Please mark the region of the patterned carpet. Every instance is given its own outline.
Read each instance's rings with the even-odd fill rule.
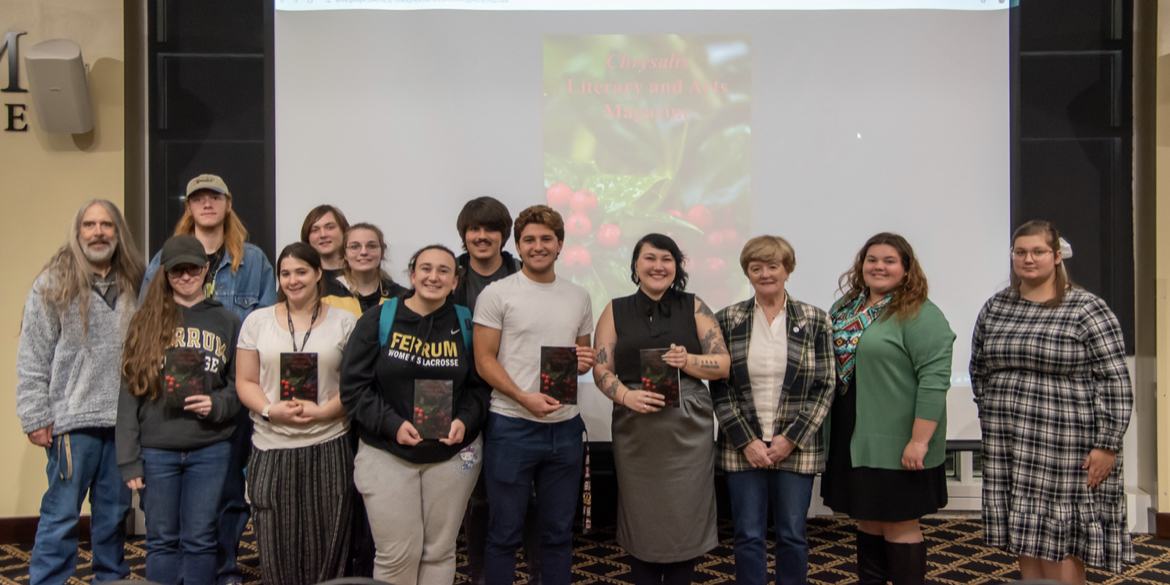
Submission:
[[[924,532],[930,545],[928,582],[938,584],[999,584],[1018,579],[1013,557],[982,545],[980,523],[967,519],[929,519],[924,521]],[[854,524],[848,520],[831,518],[810,519],[810,584],[846,584],[854,582]],[[612,528],[604,528],[575,538],[573,583],[627,583],[627,556],[615,542]],[[1146,534],[1136,534],[1133,539],[1138,562],[1120,575],[1090,569],[1088,579],[1091,584],[1170,584],[1170,541],[1159,541]],[[720,526],[720,546],[704,556],[696,572],[695,584],[734,583],[734,568],[730,525],[723,522]],[[27,568],[31,546],[1,545],[0,550],[0,585],[29,582]],[[258,567],[256,549],[250,529],[242,543],[241,558],[249,585],[262,583]],[[134,578],[142,578],[145,554],[142,546],[142,538],[138,537],[126,545]],[[89,570],[90,555],[84,543],[80,552],[79,569],[71,584],[82,585],[90,580]],[[465,583],[465,560],[461,546],[459,557],[459,575],[455,583]],[[527,582],[521,566],[517,584]]]

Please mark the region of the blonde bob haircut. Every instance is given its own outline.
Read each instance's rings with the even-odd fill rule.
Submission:
[[[790,274],[794,271],[796,264],[795,252],[789,242],[781,237],[769,235],[762,235],[750,239],[745,244],[740,255],[740,264],[743,271],[747,275],[749,264],[753,262],[777,263],[783,266],[786,272]]]

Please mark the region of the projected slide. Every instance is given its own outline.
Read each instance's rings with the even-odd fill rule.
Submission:
[[[543,131],[546,201],[566,217],[566,238],[563,262],[574,281],[589,290],[598,316],[609,299],[629,294],[632,245],[643,235],[654,232],[670,235],[691,255],[686,269],[695,274],[690,288],[712,306],[721,307],[749,293],[745,285],[728,283],[729,272],[737,269],[743,234],[750,232],[751,192],[751,39],[741,35],[557,35],[544,37],[544,92]]]
[[[550,203],[566,218],[566,242],[556,272],[588,289],[597,315],[609,300],[635,292],[630,276],[631,244],[650,231],[670,234],[688,257],[689,287],[716,311],[753,294],[737,260],[744,242],[761,233],[783,236],[794,246],[798,262],[786,286],[791,296],[827,310],[838,297],[837,282],[867,238],[883,230],[903,234],[913,245],[929,281],[930,295],[956,331],[947,433],[953,438],[980,437],[967,377],[972,326],[983,302],[1007,283],[1010,191],[1009,41],[1007,4],[992,0],[749,0],[670,2],[665,0],[353,1],[277,0],[274,47],[277,245],[297,240],[304,215],[321,202],[338,206],[354,221],[369,221],[384,229],[389,247],[387,271],[402,283],[410,254],[436,241],[462,252],[455,219],[466,201],[486,194],[501,200],[514,216],[531,204]],[[583,384],[578,397],[592,440],[607,440],[612,404],[589,384]]]

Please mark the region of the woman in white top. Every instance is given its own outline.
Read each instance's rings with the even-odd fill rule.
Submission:
[[[346,435],[349,426],[339,399],[339,371],[343,350],[357,320],[350,312],[334,309],[321,302],[324,285],[319,253],[308,244],[294,243],[283,249],[277,263],[279,287],[277,305],[253,312],[242,325],[237,354],[237,390],[241,401],[250,411],[255,424],[252,455],[247,470],[247,481],[264,582],[286,585],[310,585],[341,576],[349,555],[353,496],[353,449]]]

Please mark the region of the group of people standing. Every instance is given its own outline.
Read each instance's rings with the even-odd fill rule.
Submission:
[[[648,233],[631,248],[632,295],[611,300],[595,323],[589,293],[554,271],[565,235],[561,215],[539,204],[516,216],[490,196],[468,201],[456,222],[465,253],[434,244],[416,251],[408,261],[409,289],[385,273],[385,236],[373,223],[349,224],[341,210],[324,204],[308,213],[298,242],[283,248],[273,268],[231,209],[232,196],[219,176],[201,175],[187,185],[186,212],[162,250],[144,267],[117,208],[104,200],[85,203],[73,221],[71,236],[39,275],[26,304],[18,358],[17,410],[30,441],[46,449],[48,483],[30,569],[30,584],[63,583],[73,573],[80,502],[90,493],[95,583],[127,576],[122,549],[131,488],[139,490],[146,517],[146,579],[164,584],[223,585],[242,580],[234,557],[251,515],[265,583],[309,585],[344,575],[369,575],[396,585],[453,583],[457,533],[464,529],[473,583],[512,583],[521,544],[533,579],[551,585],[571,582],[573,524],[580,496],[586,430],[577,407],[540,393],[540,347],[575,347],[578,375],[591,372],[600,391],[613,402],[612,439],[619,490],[617,540],[631,556],[631,578],[638,583],[691,583],[697,559],[716,546],[715,470],[726,473],[734,522],[737,583],[805,583],[808,569],[806,518],[817,473],[826,505],[857,520],[857,569],[860,583],[924,583],[927,551],[918,520],[946,506],[945,439],[954,334],[940,308],[929,300],[927,279],[908,241],[888,232],[869,238],[839,281],[843,295],[828,312],[790,297],[784,286],[797,265],[795,251],[784,238],[764,235],[746,242],[739,261],[756,294],[717,312],[687,290],[686,255],[669,236]],[[983,428],[984,539],[1018,556],[1022,576],[1084,583],[1085,564],[1115,571],[1132,560],[1118,453],[1133,402],[1119,326],[1104,302],[1068,281],[1056,228],[1038,220],[1018,228],[1011,240],[1012,284],[986,302],[975,326],[970,374]],[[446,437],[423,437],[416,425],[414,392],[419,379],[451,383],[451,423]],[[678,401],[643,387],[640,351],[658,349],[680,373]],[[193,356],[202,364],[202,392],[174,403],[167,363]],[[301,355],[315,362],[314,397],[290,395],[286,368]],[[776,532],[774,577],[769,577],[766,543],[769,508]],[[511,235],[520,258],[502,250]]]

